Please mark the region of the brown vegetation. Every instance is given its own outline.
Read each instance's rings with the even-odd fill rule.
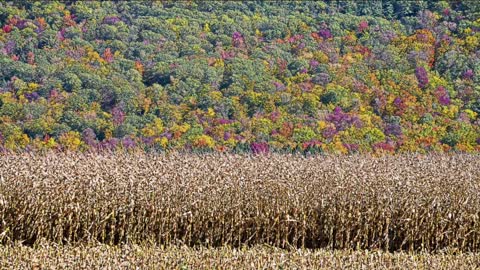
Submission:
[[[461,254],[443,253],[437,254],[423,253],[413,254],[401,252],[397,253],[392,253],[377,251],[349,251],[303,250],[291,251],[263,246],[257,246],[247,249],[234,249],[226,247],[212,249],[206,248],[195,249],[183,247],[170,247],[166,249],[131,245],[127,246],[94,245],[82,246],[63,246],[47,245],[35,249],[23,246],[8,247],[0,250],[0,268],[5,269],[443,269],[447,270],[456,269],[477,269],[480,265],[480,254]]]
[[[51,243],[65,244],[98,242],[112,245],[154,243],[158,245],[225,246],[237,247],[247,245],[267,244],[282,248],[300,247],[338,249],[431,250],[454,249],[461,251],[478,251],[480,247],[480,171],[478,167],[479,155],[413,155],[377,157],[356,156],[348,157],[319,156],[310,158],[282,155],[255,156],[211,154],[207,155],[176,154],[172,155],[124,154],[109,155],[89,154],[48,154],[44,156],[25,155],[0,156],[0,239],[5,244],[20,241],[29,246],[45,240]]]

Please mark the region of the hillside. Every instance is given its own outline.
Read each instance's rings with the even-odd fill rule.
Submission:
[[[53,149],[77,151],[140,148],[147,150],[163,150],[283,152],[287,151],[341,153],[456,151],[469,152],[480,151],[480,3],[475,1],[368,1],[364,2],[314,1],[261,2],[167,1],[100,2],[96,1],[14,1],[0,3],[0,151]]]

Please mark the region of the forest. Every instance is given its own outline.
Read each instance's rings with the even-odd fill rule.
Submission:
[[[255,153],[286,152],[348,154],[354,153],[457,152],[480,152],[480,1],[374,1],[13,1],[0,1],[0,152],[17,151],[108,151],[124,149],[141,149],[147,151],[251,152]]]

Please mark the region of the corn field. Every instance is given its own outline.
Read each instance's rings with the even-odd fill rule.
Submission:
[[[478,251],[480,247],[480,173],[477,155],[415,155],[375,157],[356,156],[346,157],[324,156],[311,157],[279,155],[258,156],[209,154],[203,155],[175,154],[167,155],[137,154],[83,154],[11,155],[0,157],[0,241],[5,244],[21,241],[26,246],[45,240],[57,244],[102,243],[111,245],[149,243],[160,245],[176,245],[217,247],[222,246],[236,247],[266,244],[281,248],[377,249],[389,251],[406,250],[438,251],[448,248],[463,251]]]
[[[171,247],[167,248],[138,246],[134,245],[122,246],[97,245],[77,246],[65,246],[45,245],[35,249],[23,246],[10,246],[0,251],[0,269],[7,269],[443,269],[448,270],[475,269],[480,267],[480,255],[469,253],[455,255],[449,252],[435,254],[427,253],[410,254],[405,252],[393,253],[378,251],[347,251],[305,250],[291,251],[265,246],[256,246],[246,249],[233,249],[228,247],[214,248],[201,248]]]

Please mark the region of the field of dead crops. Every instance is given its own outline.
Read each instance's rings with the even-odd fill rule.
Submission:
[[[203,155],[181,154],[160,155],[146,154],[51,154],[42,155],[5,155],[0,157],[0,241],[4,246],[0,250],[1,257],[28,268],[34,258],[51,258],[56,254],[66,260],[51,262],[64,265],[77,256],[98,256],[113,261],[127,258],[130,251],[137,254],[131,259],[143,263],[149,253],[154,258],[169,257],[161,267],[177,266],[180,258],[173,247],[183,246],[189,265],[198,266],[201,258],[212,261],[223,256],[243,259],[231,268],[241,267],[247,260],[260,256],[265,264],[271,266],[282,261],[283,256],[290,256],[292,262],[317,263],[326,267],[351,264],[392,265],[401,262],[404,268],[412,268],[427,261],[441,265],[480,265],[477,253],[480,248],[480,177],[479,155],[410,155],[377,157],[355,156],[346,157],[330,156],[309,157],[273,154],[264,156],[207,154]],[[463,255],[434,255],[451,249]],[[377,255],[364,256],[364,250],[383,250]],[[413,258],[405,252],[430,252]],[[294,253],[297,248],[315,249],[302,254]],[[86,263],[102,264],[102,260],[88,259]],[[46,248],[38,248],[40,243],[48,243]],[[269,254],[263,246],[273,247]],[[252,249],[235,251],[236,247]],[[156,250],[153,246],[170,247]],[[345,250],[361,250],[352,253]],[[134,249],[137,244],[143,248]]]
[[[423,253],[411,254],[403,252],[393,253],[378,251],[341,251],[309,250],[287,251],[283,249],[263,246],[256,246],[246,249],[233,249],[228,247],[214,248],[199,248],[173,247],[165,249],[132,245],[124,246],[93,245],[83,246],[64,246],[46,245],[35,249],[23,246],[14,246],[0,250],[0,268],[5,269],[443,269],[447,270],[474,269],[480,267],[480,255],[468,253],[455,255],[447,252],[438,254]]]

